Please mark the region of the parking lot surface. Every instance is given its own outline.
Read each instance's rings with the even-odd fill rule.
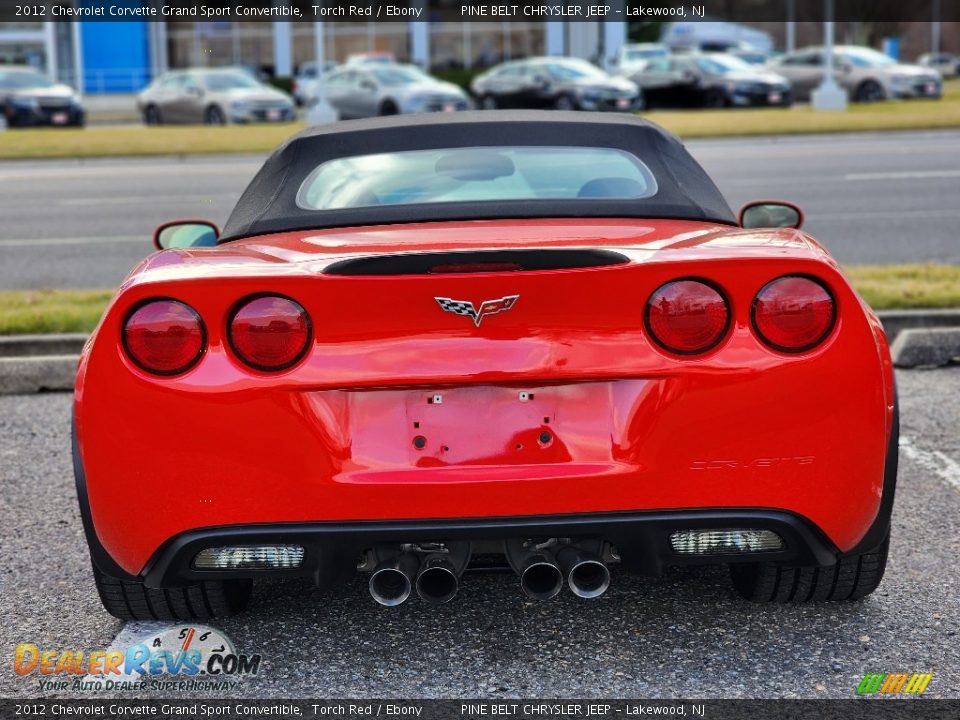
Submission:
[[[231,638],[239,652],[263,654],[263,668],[227,694],[238,697],[768,697],[852,697],[865,672],[933,672],[926,696],[960,698],[960,579],[956,571],[960,534],[960,367],[898,373],[902,418],[901,465],[890,560],[885,581],[877,592],[860,603],[793,606],[755,605],[736,598],[723,569],[685,568],[650,580],[615,571],[610,591],[598,601],[580,601],[567,592],[543,604],[526,601],[512,575],[467,576],[455,601],[437,608],[414,600],[392,610],[375,605],[361,581],[325,592],[302,582],[257,585],[250,612],[211,624]],[[101,649],[142,636],[157,626],[116,621],[101,610],[93,585],[73,487],[69,440],[71,395],[66,394],[0,397],[0,537],[4,607],[0,646],[6,655],[0,669],[0,697],[40,697],[36,676],[20,677],[11,672],[12,647],[25,641],[49,649]],[[130,532],[150,521],[152,496],[164,488],[129,487],[138,509],[131,517]]]
[[[960,178],[960,131],[835,135],[688,141],[687,146],[712,176],[734,209],[753,199],[784,199],[796,202],[808,213],[806,228],[832,251],[841,263],[960,262],[960,245],[955,240],[960,211],[955,201]],[[150,236],[158,223],[179,218],[207,218],[222,224],[264,158],[253,156],[208,156],[202,157],[0,163],[0,289],[59,287],[91,288],[116,286],[137,262],[152,251]]]

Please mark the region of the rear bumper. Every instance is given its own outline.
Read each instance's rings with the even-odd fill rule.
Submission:
[[[10,126],[15,127],[62,126],[74,126],[83,125],[85,118],[85,113],[82,108],[75,106],[66,106],[62,108],[51,109],[43,108],[26,108],[7,106],[3,111]]]
[[[140,576],[148,587],[172,587],[215,579],[306,576],[323,586],[352,575],[363,550],[383,544],[465,541],[474,543],[538,537],[589,539],[601,538],[613,544],[626,569],[657,576],[665,566],[766,560],[809,566],[834,565],[839,551],[810,521],[785,511],[748,509],[712,510],[706,509],[664,512],[602,513],[581,515],[386,522],[276,524],[210,528],[185,532],[171,539],[160,548]],[[193,558],[204,548],[255,544],[297,544],[305,548],[303,564],[298,569],[214,571],[192,569]],[[679,530],[730,529],[770,529],[784,540],[784,549],[776,551],[699,555],[685,555],[674,552],[669,535]]]
[[[149,587],[175,587],[215,579],[282,577],[308,577],[318,585],[329,585],[353,575],[363,551],[378,545],[459,541],[488,544],[517,538],[552,537],[577,539],[601,539],[613,545],[625,569],[648,575],[659,575],[665,566],[765,561],[804,566],[832,566],[840,557],[869,551],[887,536],[892,514],[898,466],[899,413],[896,406],[885,458],[882,499],[876,516],[858,545],[845,553],[810,519],[786,510],[754,508],[717,508],[540,516],[422,520],[253,524],[202,528],[179,533],[162,544],[137,577],[122,569],[101,544],[93,524],[84,472],[74,431],[73,458],[80,510],[92,560],[101,571],[118,578],[141,579]],[[304,548],[304,560],[299,568],[280,570],[200,571],[193,568],[194,557],[203,549],[234,545],[297,544]],[[669,538],[676,531],[712,529],[771,530],[783,540],[783,549],[776,551],[698,555],[676,553]]]

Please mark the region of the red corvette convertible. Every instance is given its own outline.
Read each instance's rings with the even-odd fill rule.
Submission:
[[[799,230],[801,212],[785,202],[752,202],[736,218],[713,183],[674,136],[633,116],[503,112],[339,123],[302,132],[273,153],[245,191],[222,232],[209,223],[190,221],[161,226],[154,239],[158,247],[124,282],[81,357],[74,409],[74,456],[79,499],[100,595],[108,612],[125,619],[204,619],[245,608],[253,579],[303,575],[322,585],[365,572],[373,599],[390,607],[415,595],[432,604],[449,601],[473,568],[512,568],[529,598],[547,600],[565,588],[587,599],[607,591],[612,565],[654,576],[671,564],[729,563],[736,591],[756,601],[789,602],[858,599],[876,589],[884,573],[896,476],[898,417],[893,375],[883,328],[821,245]]]

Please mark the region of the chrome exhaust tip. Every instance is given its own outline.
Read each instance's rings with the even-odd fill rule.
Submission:
[[[416,579],[416,587],[419,597],[426,602],[433,604],[441,604],[451,601],[458,591],[459,581],[456,569],[446,557],[440,556],[433,556],[426,559]]]
[[[593,554],[582,552],[572,547],[567,547],[558,554],[558,559],[567,578],[567,583],[571,590],[576,596],[587,599],[597,598],[604,594],[610,585],[610,576],[609,569],[603,561]]]
[[[408,599],[412,592],[413,584],[419,565],[417,558],[411,555],[404,555],[381,563],[371,575],[368,585],[369,592],[375,601],[384,606],[393,607],[400,605]]]
[[[558,565],[545,557],[540,557],[532,560],[523,571],[520,578],[521,588],[526,596],[535,600],[548,600],[559,594],[563,585],[563,575]]]

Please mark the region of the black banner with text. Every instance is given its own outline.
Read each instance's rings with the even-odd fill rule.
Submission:
[[[698,0],[694,2],[619,0],[327,0],[246,0],[230,2],[221,0],[0,0],[0,22],[27,23],[41,21],[153,22],[176,21],[220,22],[290,21],[295,22],[510,22],[551,21],[582,22],[650,22],[726,20],[740,22],[780,21],[817,22],[827,19],[828,3],[823,0]],[[832,18],[838,21],[877,22],[919,21],[960,21],[960,0],[833,0]]]

